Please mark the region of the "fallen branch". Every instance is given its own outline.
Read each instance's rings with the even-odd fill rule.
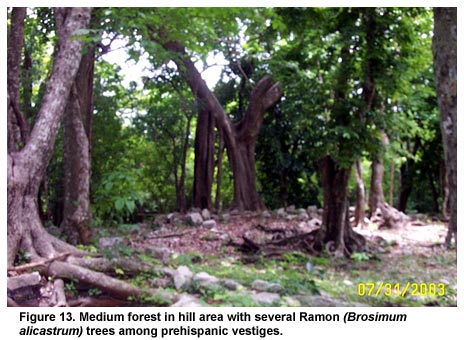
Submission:
[[[63,253],[53,257],[39,262],[31,263],[25,265],[12,267],[8,267],[7,269],[8,271],[21,272],[27,271],[27,270],[35,268],[44,266],[51,262],[58,260],[60,260],[72,254],[70,252],[66,252],[64,253]]]

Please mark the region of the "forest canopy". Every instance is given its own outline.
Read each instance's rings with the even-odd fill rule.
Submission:
[[[408,224],[412,215],[424,214],[449,223],[448,246],[456,232],[456,12],[427,8],[196,8],[8,8],[8,265],[13,265],[19,251],[25,251],[33,262],[53,258],[65,252],[76,256],[86,253],[73,246],[92,243],[104,228],[155,221],[158,215],[206,210],[215,214],[250,211],[259,213],[287,209],[321,209],[319,228],[310,235],[311,251],[350,255],[366,248],[366,239],[352,229],[374,223],[381,227],[398,228]],[[54,272],[74,272],[74,266],[87,266],[81,257],[74,265],[58,261]]]

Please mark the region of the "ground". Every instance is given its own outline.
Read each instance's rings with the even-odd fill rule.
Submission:
[[[280,216],[276,213],[265,215],[257,213],[214,215],[215,224],[195,225],[183,216],[156,215],[138,224],[124,224],[111,228],[98,228],[95,237],[95,245],[83,247],[110,259],[125,258],[142,262],[156,269],[152,272],[128,273],[116,265],[110,275],[139,286],[154,288],[162,292],[183,297],[174,299],[184,306],[206,305],[215,306],[455,306],[457,302],[457,259],[455,250],[443,247],[446,230],[444,223],[424,217],[401,229],[379,230],[373,223],[362,229],[354,229],[366,237],[368,247],[365,251],[352,254],[351,258],[333,256],[329,254],[312,254],[287,244],[285,248],[264,254],[254,251],[243,251],[244,238],[260,244],[279,238],[308,233],[317,228],[317,220],[303,221],[295,215]],[[96,289],[71,280],[65,281],[65,289],[69,305],[92,306],[114,306],[127,305],[127,301],[113,299]],[[42,277],[41,296],[36,302],[24,304],[50,306],[50,298],[47,294],[52,291],[53,282]],[[156,297],[149,296],[132,302],[128,305],[169,305],[173,304]]]
[[[165,223],[164,217],[159,217],[153,222],[145,224],[143,237],[138,236],[133,239],[137,247],[145,246],[166,248],[171,252],[169,266],[187,265],[194,273],[204,271],[217,277],[233,279],[245,285],[251,284],[254,280],[259,279],[280,284],[287,288],[288,294],[319,294],[350,303],[359,303],[375,306],[413,306],[430,305],[451,306],[457,304],[457,286],[456,251],[442,247],[446,233],[446,227],[443,223],[422,217],[422,221],[417,221],[399,230],[378,230],[373,224],[357,231],[366,236],[369,246],[369,252],[355,253],[350,259],[342,258],[333,258],[328,255],[311,256],[297,251],[290,251],[275,258],[267,257],[250,260],[238,247],[243,241],[243,236],[259,239],[259,226],[265,226],[270,228],[295,231],[301,228],[301,222],[297,219],[290,220],[274,216],[266,219],[260,214],[247,213],[247,214],[227,214],[225,219],[220,216],[216,217],[217,225],[211,228],[190,225],[184,222]],[[209,297],[208,302],[213,305],[222,302]],[[311,227],[306,224],[303,231],[307,232],[316,227]],[[381,284],[382,288],[376,293]]]

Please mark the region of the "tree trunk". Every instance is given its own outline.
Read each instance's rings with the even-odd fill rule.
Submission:
[[[64,146],[63,150],[64,160],[64,198],[63,219],[60,226],[68,241],[72,244],[88,244],[91,238],[90,188],[90,131],[91,117],[93,109],[93,93],[94,47],[90,48],[82,57],[75,81],[70,93],[63,120],[63,126]],[[87,123],[87,130],[84,124],[84,119]]]
[[[8,154],[7,168],[8,184],[8,264],[12,264],[16,254],[20,247],[30,253],[33,259],[39,257],[51,257],[65,248],[69,249],[64,243],[46,233],[42,226],[38,212],[38,204],[37,200],[40,182],[44,174],[49,161],[61,118],[81,57],[80,52],[83,43],[77,39],[71,39],[72,33],[87,26],[91,10],[83,8],[74,9],[66,19],[62,34],[59,38],[59,48],[45,95],[33,129],[28,142],[20,152]]]
[[[193,206],[198,208],[211,210],[212,206],[212,199],[211,197],[214,171],[214,146],[215,142],[214,133],[214,117],[210,110],[206,108],[200,108],[198,115],[195,142],[194,180],[193,197]]]
[[[317,241],[320,245],[325,244],[330,252],[338,255],[347,254],[351,254],[352,252],[361,250],[365,246],[365,241],[363,237],[353,231],[349,223],[348,184],[349,177],[351,172],[349,168],[340,168],[334,160],[328,155],[319,160],[321,179],[324,195],[324,209],[322,225],[317,236]]]
[[[355,162],[355,167],[356,185],[357,191],[355,211],[354,222],[355,227],[365,227],[365,189],[363,180],[362,175],[361,163],[359,157]]]
[[[371,166],[371,180],[369,198],[369,217],[373,217],[372,216],[380,205],[385,202],[383,188],[383,182],[384,168],[383,159],[373,160]]]
[[[397,206],[399,211],[405,212],[407,207],[407,202],[409,198],[410,194],[412,190],[412,183],[411,168],[414,166],[413,161],[408,159],[407,163],[402,164],[400,170],[400,191],[398,200],[398,204]]]
[[[444,220],[448,221],[449,219],[449,189],[448,180],[446,172],[446,167],[445,163],[443,159],[441,159],[440,162],[440,184],[442,192],[443,198],[443,200],[441,210],[442,215]]]
[[[73,87],[70,94],[63,119],[64,153],[64,200],[63,219],[60,227],[66,236],[68,242],[75,244],[81,243],[86,244],[90,241],[91,233],[90,225],[91,217],[89,199],[90,167],[89,142],[82,121],[82,110],[78,96],[76,87]]]
[[[184,140],[182,151],[181,162],[181,174],[179,182],[179,193],[177,205],[177,210],[181,213],[186,213],[187,209],[187,203],[185,191],[186,167],[186,163],[189,144],[189,139],[191,122],[192,116],[188,114],[187,118],[187,122]]]
[[[394,206],[394,198],[395,180],[395,165],[393,160],[392,159],[390,166],[390,179],[389,198],[389,204],[392,206]]]
[[[202,106],[199,116],[200,121],[203,110],[207,111],[215,118],[216,126],[224,133],[224,139],[233,175],[234,185],[234,201],[231,207],[241,210],[263,210],[265,207],[259,196],[256,186],[255,163],[255,146],[265,111],[274,105],[282,96],[279,83],[273,83],[271,76],[266,76],[257,83],[250,96],[249,104],[241,121],[236,124],[232,123],[214,94],[209,89],[192,61],[187,54],[184,46],[177,41],[160,42],[166,50],[177,54],[175,61],[181,74],[187,82],[196,98]],[[202,184],[206,191],[209,187],[209,181]],[[202,154],[203,161],[209,161],[208,157]],[[209,169],[209,163],[205,163],[202,168]],[[211,120],[203,119],[206,125]],[[201,127],[199,122],[197,129]],[[207,138],[208,134],[201,138]]]
[[[22,140],[23,147],[26,142],[24,133],[25,127],[21,127],[21,121],[24,120],[19,112],[20,102],[20,72],[21,54],[24,38],[24,20],[26,13],[26,8],[19,8],[15,7],[12,11],[11,18],[11,26],[10,35],[8,39],[7,58],[7,89],[8,107],[7,111],[8,123],[8,141],[7,148],[8,152],[17,151],[20,146],[19,142]]]
[[[435,74],[435,81],[437,90],[438,106],[440,111],[441,127],[444,149],[449,191],[450,218],[446,240],[446,244],[450,246],[453,236],[457,246],[457,8],[434,8],[434,27],[433,50]]]
[[[217,157],[216,163],[217,163],[216,187],[215,204],[215,208],[217,211],[221,211],[221,195],[222,173],[223,159],[224,147],[225,149],[223,134],[221,130],[219,129],[218,133],[219,141]]]

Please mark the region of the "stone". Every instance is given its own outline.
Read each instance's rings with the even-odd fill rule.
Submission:
[[[287,207],[286,212],[290,214],[294,214],[296,213],[296,209],[295,205],[291,205]]]
[[[111,248],[116,246],[117,245],[124,243],[124,238],[122,237],[101,237],[99,240],[99,250],[102,251],[107,248]]]
[[[286,306],[291,307],[300,307],[301,305],[300,300],[299,302],[296,298],[289,296],[285,296],[283,299]]]
[[[169,248],[163,247],[159,247],[151,245],[146,245],[144,249],[145,253],[146,253],[153,257],[153,258],[161,260],[164,265],[168,264],[170,259],[171,252]]]
[[[312,205],[307,207],[307,211],[309,215],[317,213],[318,208],[316,207],[318,206]]]
[[[231,215],[227,213],[224,213],[224,215],[223,213],[221,217],[222,221],[223,221],[227,223],[230,219],[231,217]]]
[[[174,212],[175,213],[169,213],[166,218],[167,223],[174,223],[177,219],[178,221],[179,215],[179,214]]]
[[[259,304],[261,304],[270,305],[279,300],[280,300],[280,295],[275,293],[263,292],[258,292],[260,293],[253,292],[252,296],[251,294],[251,299],[255,302]]]
[[[264,218],[271,218],[272,216],[270,212],[266,210],[262,212],[261,216]]]
[[[196,212],[192,212],[187,215],[187,221],[188,221],[194,225],[200,225],[203,223],[203,219],[200,213]]]
[[[215,285],[219,283],[219,279],[205,272],[200,272],[194,275],[193,274],[192,280],[197,282],[201,285],[203,286],[206,285]]]
[[[202,223],[202,226],[205,228],[211,229],[216,227],[216,221],[211,219],[209,220],[207,220]]]
[[[290,214],[286,216],[285,215],[285,219],[288,221],[291,221],[297,219],[298,216],[296,215]]]
[[[303,212],[298,215],[299,220],[300,220],[304,221],[309,220],[309,215],[305,212]]]
[[[189,294],[181,294],[179,297],[177,302],[172,305],[172,307],[203,307],[198,298]]]
[[[205,220],[210,220],[211,218],[211,214],[209,210],[205,208],[201,211],[201,215],[204,221]]]
[[[173,279],[175,287],[177,290],[184,289],[182,290],[187,290],[190,286],[192,280],[193,274],[188,267],[184,266],[180,266],[176,271],[174,274]]]
[[[235,291],[242,287],[242,285],[234,280],[230,279],[226,279],[221,281],[222,286],[223,286],[227,289],[233,291]]]
[[[252,281],[251,288],[255,290],[268,292],[275,293],[277,293],[284,289],[283,288],[280,284],[267,282],[268,281],[261,280],[257,279],[259,280]]]
[[[276,213],[278,217],[284,217],[286,216],[286,212],[284,208],[281,208],[277,210]]]
[[[320,227],[322,225],[322,221],[316,218],[311,219],[308,223],[309,227],[312,228]]]
[[[7,278],[7,295],[11,298],[17,302],[23,302],[31,300],[36,300],[40,297],[40,293],[41,283],[40,285],[41,277],[38,272],[33,272]]]

